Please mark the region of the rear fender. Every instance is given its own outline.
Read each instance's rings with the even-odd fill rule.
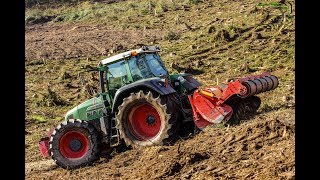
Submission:
[[[171,80],[173,83],[175,87],[180,86],[182,86],[187,92],[191,93],[195,90],[199,88],[198,87],[202,85],[200,82],[193,78],[191,74],[184,73],[182,74],[174,74],[170,76]]]
[[[154,91],[161,95],[166,95],[171,94],[176,92],[170,85],[165,83],[162,79],[158,77],[153,77],[155,78],[146,79],[134,82],[134,83],[124,86],[118,89],[115,94],[113,103],[112,108],[112,113],[114,113],[116,109],[120,104],[125,97],[132,92],[136,92],[138,90],[145,89],[149,89]]]

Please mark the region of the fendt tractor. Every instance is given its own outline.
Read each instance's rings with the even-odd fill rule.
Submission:
[[[91,164],[101,156],[102,147],[113,148],[122,144],[134,148],[145,146],[164,145],[172,142],[178,131],[185,123],[190,122],[200,131],[210,124],[226,122],[231,118],[240,114],[255,113],[261,104],[261,100],[256,94],[275,89],[278,85],[278,78],[267,72],[257,75],[241,78],[237,78],[222,84],[201,89],[201,84],[188,73],[172,74],[170,75],[159,55],[160,48],[156,46],[142,46],[141,48],[121,53],[100,61],[97,68],[93,69],[99,73],[100,92],[94,97],[84,102],[67,112],[63,122],[49,132],[48,136],[41,139],[39,143],[39,147],[43,157],[51,157],[61,168],[72,169]]]

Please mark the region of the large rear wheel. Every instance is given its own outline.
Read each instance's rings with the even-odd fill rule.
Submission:
[[[161,145],[170,142],[170,140],[173,140],[179,125],[178,118],[178,113],[176,105],[172,100],[170,95],[168,96],[159,96],[155,98],[150,91],[145,93],[141,90],[136,93],[131,93],[131,95],[123,100],[123,102],[118,108],[118,112],[116,116],[118,123],[118,128],[120,132],[120,136],[124,139],[125,143],[134,147],[143,146]]]
[[[72,169],[91,164],[99,157],[99,151],[100,153],[98,134],[96,130],[89,124],[86,121],[69,119],[69,120],[62,123],[56,127],[52,134],[50,138],[49,145],[49,150],[54,161],[60,166],[66,169]]]

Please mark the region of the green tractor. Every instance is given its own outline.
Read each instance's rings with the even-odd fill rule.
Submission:
[[[225,122],[231,118],[246,113],[255,113],[260,105],[260,98],[253,95],[274,89],[278,86],[278,79],[268,73],[234,80],[224,84],[200,89],[201,84],[189,74],[174,74],[170,75],[159,55],[160,48],[156,46],[142,46],[140,49],[124,52],[100,61],[99,65],[95,70],[99,72],[100,91],[98,95],[84,102],[67,112],[65,116],[65,121],[50,131],[48,137],[42,138],[39,144],[40,151],[44,157],[50,157],[60,166],[67,169],[72,169],[91,164],[101,156],[102,147],[111,148],[123,143],[134,148],[144,146],[164,145],[173,141],[177,135],[180,126],[189,122],[198,129],[202,129],[211,124]]]

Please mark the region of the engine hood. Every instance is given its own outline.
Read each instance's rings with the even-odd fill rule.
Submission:
[[[88,118],[87,115],[87,111],[91,111],[89,110],[93,108],[99,106],[97,107],[103,106],[103,103],[100,97],[96,97],[89,99],[80,104],[67,112],[65,116],[65,120],[72,119],[90,120],[92,118]]]

